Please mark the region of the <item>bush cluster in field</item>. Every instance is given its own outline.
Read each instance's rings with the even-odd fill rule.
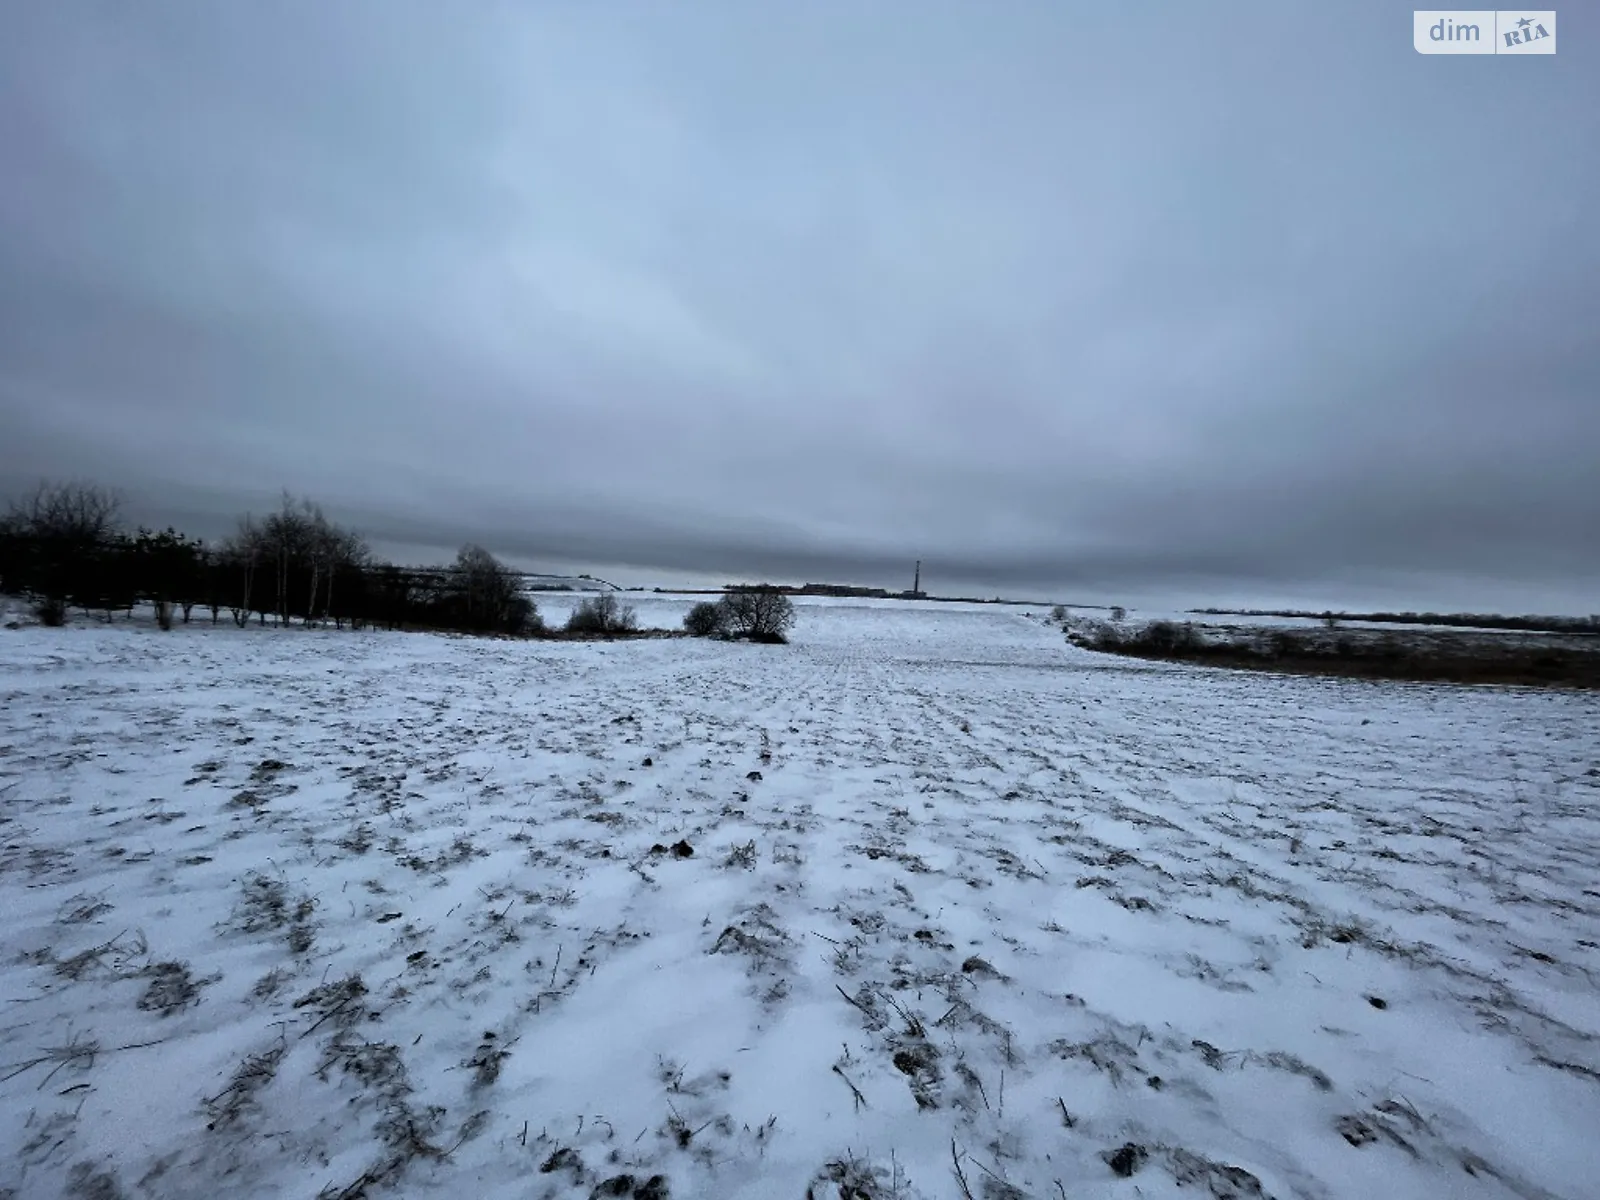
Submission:
[[[684,619],[684,629],[693,636],[704,637],[717,636],[778,644],[785,642],[795,619],[794,607],[789,597],[776,588],[764,585],[744,588],[730,588],[719,601],[695,603]]]
[[[1341,629],[1335,620],[1322,629],[1269,629],[1230,630],[1160,619],[1130,628],[1107,622],[1067,621],[1066,637],[1081,648],[1130,656],[1366,676],[1477,682],[1545,683],[1600,688],[1600,647],[1556,639],[1485,637],[1458,632],[1419,633],[1407,638],[1393,632]]]
[[[1226,615],[1312,619],[1319,619],[1329,628],[1337,627],[1342,622],[1358,622],[1535,632],[1582,634],[1600,634],[1600,613],[1584,617],[1542,616],[1534,615],[1509,616],[1497,614],[1468,613],[1400,612],[1382,611],[1358,613],[1326,610],[1319,612],[1300,610],[1227,610],[1213,607],[1193,610],[1200,615]]]
[[[603,593],[581,602],[570,615],[564,628],[570,633],[613,634],[633,631],[638,627],[634,607],[621,605],[613,594]]]

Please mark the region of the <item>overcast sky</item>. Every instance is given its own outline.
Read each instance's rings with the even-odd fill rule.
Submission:
[[[85,475],[123,489],[134,517],[216,534],[287,486],[406,557],[437,559],[468,538],[527,565],[614,572],[628,582],[773,577],[908,586],[916,557],[934,591],[1499,607],[1593,612],[1600,598],[1600,25],[1565,7],[1555,57],[1423,57],[1413,51],[1411,9],[1394,4],[765,3],[208,2],[0,5],[0,488]]]

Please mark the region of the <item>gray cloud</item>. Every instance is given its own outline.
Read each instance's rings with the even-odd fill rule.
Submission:
[[[1600,305],[1600,74],[1575,25],[1553,59],[1422,58],[1410,46],[1409,13],[1384,5],[1115,8],[903,6],[474,6],[470,14],[417,3],[96,5],[72,1],[7,9],[0,25],[0,484],[87,473],[126,489],[138,515],[216,532],[284,487],[307,492],[378,540],[419,554],[471,538],[529,563],[725,575],[840,576],[895,586],[914,556],[954,586],[1155,595],[1590,608],[1600,583],[1600,350],[1591,330]]]

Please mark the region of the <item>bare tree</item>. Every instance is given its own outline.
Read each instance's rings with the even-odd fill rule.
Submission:
[[[487,632],[522,633],[539,624],[536,606],[523,594],[519,577],[481,546],[469,544],[461,548],[450,574],[448,602],[460,610],[466,629]]]
[[[116,492],[84,482],[56,483],[40,482],[33,492],[12,503],[6,522],[9,543],[17,549],[15,572],[24,588],[41,598],[41,617],[54,624],[64,620],[67,601],[90,603],[101,560],[118,533],[121,498]]]
[[[9,511],[0,515],[0,593],[13,594],[23,590],[27,571],[27,542],[15,513]]]
[[[282,494],[279,509],[265,518],[260,525],[264,557],[273,564],[276,588],[274,613],[279,626],[289,623],[292,601],[290,586],[292,571],[307,558],[310,539],[310,521],[286,489]]]
[[[209,552],[203,540],[197,539],[188,548],[188,555],[182,578],[182,588],[179,601],[184,624],[189,624],[193,608],[200,602],[205,590],[206,571]]]
[[[117,530],[122,498],[113,491],[85,483],[58,483],[42,482],[27,496],[12,504],[9,519],[27,536],[52,539],[92,549],[104,543]]]
[[[325,574],[330,571],[333,548],[333,532],[320,507],[309,500],[303,500],[301,513],[302,549],[309,572],[309,595],[302,623],[309,627],[314,619],[319,588]]]
[[[488,550],[475,544],[468,544],[459,551],[454,567],[458,594],[464,602],[465,618],[469,627],[480,628],[487,622],[496,597],[501,565]]]
[[[224,544],[220,554],[224,563],[240,575],[240,589],[233,594],[234,600],[229,606],[235,625],[242,628],[247,624],[252,611],[251,604],[257,568],[266,548],[266,540],[261,529],[252,516],[247,515],[240,519],[237,533]]]
[[[774,586],[765,584],[752,587],[734,588],[727,591],[720,602],[726,628],[736,636],[758,641],[783,642],[795,621],[794,606],[788,595]]]
[[[324,622],[331,614],[338,628],[343,629],[343,617],[339,610],[334,609],[334,590],[336,580],[341,572],[354,574],[367,571],[371,562],[371,552],[364,539],[358,534],[330,525],[325,532],[325,551],[329,564],[323,612]]]
[[[213,626],[219,623],[224,593],[226,572],[228,567],[227,546],[225,541],[221,546],[205,548],[202,552],[203,560],[201,566],[203,573],[205,602],[211,613]]]

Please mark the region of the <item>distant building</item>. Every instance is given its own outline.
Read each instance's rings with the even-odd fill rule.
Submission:
[[[778,585],[726,584],[723,590],[733,592],[770,589],[791,595],[846,598],[905,599],[925,599],[927,594],[919,590],[892,592],[886,589],[853,585],[809,582],[801,586]]]
[[[796,594],[821,596],[867,598],[889,598],[890,594],[886,589],[861,587],[857,586],[813,583],[807,583],[802,587],[794,590]]]
[[[920,588],[920,560],[917,560],[915,570],[913,588],[898,594],[899,598],[906,599],[926,599],[926,592]]]

